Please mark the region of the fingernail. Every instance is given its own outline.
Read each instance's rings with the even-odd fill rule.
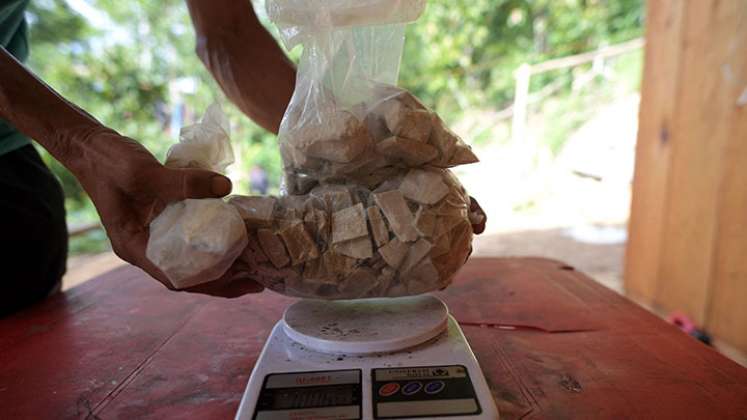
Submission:
[[[227,178],[220,175],[215,175],[211,180],[211,187],[212,193],[218,196],[224,196],[230,193],[232,188],[231,181]]]

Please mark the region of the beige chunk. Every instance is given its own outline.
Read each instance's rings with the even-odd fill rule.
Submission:
[[[369,267],[359,267],[339,284],[338,289],[344,297],[351,298],[358,298],[366,296],[368,293],[379,285],[377,278],[374,272]]]
[[[375,205],[367,208],[368,219],[372,232],[375,245],[379,247],[389,241],[389,232],[380,210]]]
[[[401,184],[402,180],[402,176],[395,176],[386,180],[379,185],[373,192],[378,193],[390,191],[398,189]],[[369,196],[369,201],[373,203],[373,198]],[[400,173],[401,169],[397,168]]]
[[[319,254],[316,244],[305,229],[303,224],[300,220],[289,224],[278,233],[282,238],[290,255],[291,259],[292,265],[296,265],[311,259],[317,258]]]
[[[409,247],[409,251],[402,264],[400,268],[400,273],[406,273],[418,264],[428,253],[433,247],[432,243],[425,239],[420,239]]]
[[[388,267],[384,267],[380,272],[378,279],[379,285],[378,294],[383,296],[387,295],[387,291],[391,285],[395,277],[395,273],[394,269]]]
[[[310,145],[306,150],[309,156],[326,160],[337,163],[348,163],[352,161],[364,151],[370,142],[365,131],[358,136],[351,137],[346,140],[334,140],[318,141]]]
[[[408,109],[398,99],[385,101],[379,108],[386,125],[390,132],[398,136],[422,142],[426,142],[431,132],[432,122],[431,112],[421,109]]]
[[[448,187],[443,181],[439,172],[416,169],[413,169],[408,172],[399,188],[404,196],[419,203],[431,205],[436,203],[442,199],[448,192]]]
[[[335,252],[354,258],[361,259],[366,259],[372,257],[373,251],[370,238],[367,236],[362,237],[339,243],[334,245]]]
[[[414,222],[413,216],[402,194],[399,190],[394,190],[386,192],[373,194],[375,202],[381,209],[387,219],[392,230],[399,239],[404,242],[411,242],[416,240],[418,236],[417,232],[413,226]]]
[[[325,265],[322,258],[316,258],[305,263],[302,275],[304,281],[318,286],[322,284],[332,284],[336,283],[336,278],[335,274],[330,272]]]
[[[340,254],[334,251],[330,250],[324,253],[322,257],[323,264],[327,271],[336,275],[347,275],[355,268],[356,260],[345,255]]]
[[[404,114],[400,119],[399,123],[393,132],[398,136],[421,142],[427,142],[432,130],[432,121],[431,112],[424,110],[414,110]]]
[[[448,166],[455,166],[464,164],[468,164],[480,161],[468,145],[459,145],[454,154],[449,161]]]
[[[436,216],[421,206],[417,211],[415,217],[415,227],[421,236],[429,237],[433,237],[435,231],[436,221]]]
[[[449,234],[443,237],[448,237],[449,245],[448,243],[449,251],[439,256],[435,256],[432,250],[431,257],[437,269],[442,275],[442,281],[446,281],[465,263],[470,251],[470,244],[472,237],[472,228],[466,221],[451,231]]]
[[[392,98],[382,101],[376,108],[375,113],[380,115],[390,133],[396,134],[396,131],[399,127],[402,116],[410,110],[400,101],[396,98]]]
[[[277,268],[281,268],[287,265],[290,261],[285,249],[283,243],[278,236],[268,229],[257,229],[257,238],[262,249],[269,259],[272,264]]]
[[[429,209],[434,213],[440,216],[459,217],[468,217],[468,213],[469,203],[467,198],[460,196],[457,192],[453,190],[448,194],[438,203]]]
[[[283,283],[288,282],[288,283],[300,280],[299,273],[294,269],[290,267],[277,269],[267,264],[262,264],[251,268],[251,273],[269,279],[274,279],[279,280]]]
[[[387,168],[379,169],[372,172],[368,174],[356,178],[362,185],[370,189],[374,189],[380,185],[384,182],[392,177],[397,175],[401,170],[400,168],[392,167]]]
[[[442,216],[437,219],[437,223],[435,224],[434,237],[439,237],[449,232],[458,225],[467,221],[467,219],[463,217],[446,216]]]
[[[408,245],[402,242],[396,237],[385,245],[379,248],[378,251],[384,261],[390,266],[395,269],[399,268],[402,262],[408,254]]]
[[[365,212],[362,203],[358,204],[336,212],[332,216],[332,243],[337,243],[346,241],[368,235]]]
[[[347,163],[352,161],[363,152],[371,142],[365,125],[351,114],[343,111],[332,115],[327,123],[320,126],[321,130],[309,130],[305,133],[301,132],[305,146],[304,150],[308,156],[322,159],[338,163]]]
[[[369,266],[376,271],[379,271],[384,268],[387,267],[387,263],[381,258],[377,258],[375,257],[369,262]]]
[[[388,98],[384,101],[392,101],[396,100],[404,104],[407,108],[418,109],[425,109],[425,106],[411,93],[395,86],[384,84],[375,85],[375,92],[374,96],[380,98]]]
[[[278,198],[278,202],[274,216],[275,221],[280,229],[284,229],[290,225],[298,222],[303,219],[305,211],[305,197],[301,196],[283,196]]]
[[[268,258],[262,250],[260,245],[256,238],[256,234],[250,232],[247,236],[248,240],[247,245],[242,254],[241,259],[250,264],[251,265],[256,265],[260,263],[268,261]]]
[[[406,286],[400,283],[398,283],[391,286],[390,287],[387,291],[387,297],[398,297],[408,295],[407,289]]]
[[[431,251],[431,257],[435,258],[448,253],[451,248],[451,236],[450,232],[446,232],[445,234],[435,237],[435,241],[433,249]]]
[[[352,206],[353,204],[351,195],[347,188],[340,186],[322,186],[312,190],[311,195],[321,199],[326,203],[326,208],[332,211],[338,211]]]
[[[289,164],[293,167],[298,168],[302,168],[307,166],[309,158],[306,154],[292,145],[288,143],[281,143],[280,148],[281,154],[286,165]]]
[[[429,144],[396,136],[392,136],[377,143],[376,147],[376,151],[380,154],[392,159],[402,161],[406,164],[413,166],[420,166],[434,160],[438,155],[438,150]]]
[[[424,110],[428,108],[416,97],[410,92],[405,90],[394,87],[401,92],[397,95],[397,99],[404,104],[407,108],[414,109],[422,109]]]
[[[407,283],[407,289],[409,294],[419,294],[427,292],[439,287],[441,283],[439,274],[436,268],[430,258],[424,258],[421,262],[414,267],[408,274]]]
[[[314,178],[306,175],[291,173],[285,173],[285,184],[288,191],[288,194],[301,195],[307,194],[310,190],[318,184],[318,181]]]
[[[325,211],[317,209],[309,209],[304,216],[304,223],[308,231],[315,233],[317,238],[326,243],[330,238],[330,222],[327,214]]]
[[[229,199],[229,203],[235,206],[238,210],[241,216],[249,225],[256,226],[270,226],[272,219],[276,201],[275,197],[263,196],[234,196]]]
[[[449,130],[436,114],[432,114],[432,130],[430,138],[430,143],[438,149],[439,153],[439,158],[433,162],[436,165],[443,167],[448,167],[451,159],[455,152],[457,143],[462,143],[458,136]]]

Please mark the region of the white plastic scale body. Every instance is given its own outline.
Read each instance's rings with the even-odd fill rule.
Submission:
[[[236,416],[241,420],[435,419],[446,417],[457,420],[499,419],[498,411],[481,370],[457,322],[450,316],[444,303],[433,296],[425,295],[415,297],[350,301],[328,301],[302,300],[290,306],[272,331],[254,368]]]

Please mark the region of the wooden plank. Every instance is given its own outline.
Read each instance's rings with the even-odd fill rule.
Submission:
[[[626,252],[624,279],[625,288],[628,295],[649,305],[653,302],[658,280],[659,256],[662,242],[661,229],[665,219],[665,201],[668,182],[675,105],[673,99],[677,93],[680,69],[680,50],[674,46],[680,45],[685,6],[685,2],[681,0],[648,1],[645,55],[636,156],[628,240]]]
[[[74,297],[71,309],[64,295],[51,299],[24,312],[0,320],[0,331],[13,338],[4,341],[0,357],[0,418],[10,419],[73,418],[85,418],[96,406],[125,382],[177,331],[185,326],[205,298],[197,296],[170,292],[138,269],[128,267],[111,272],[107,277],[92,281],[78,293],[71,293]],[[29,398],[18,398],[18,392],[27,394]],[[162,299],[166,295],[174,295],[173,299]]]
[[[253,366],[275,322],[282,317],[283,309],[294,300],[274,294],[249,295],[231,301],[222,299],[207,301],[186,326],[175,333],[129,382],[123,384],[93,411],[93,415],[103,419],[113,418],[136,419],[150,418],[157,419],[230,419],[234,416]]]
[[[580,54],[558,58],[531,65],[531,75],[540,74],[549,71],[577,66],[582,64],[591,62],[595,60],[613,57],[634,51],[640,48],[644,45],[644,38],[636,38],[631,40],[614,45],[602,47],[597,50]]]
[[[724,170],[721,176],[717,221],[717,239],[714,252],[713,284],[706,328],[714,335],[747,354],[747,266],[747,104],[737,104],[739,98],[747,89],[747,2],[724,2],[722,13],[724,18],[714,33],[714,43],[722,45],[724,54],[719,86],[719,100],[725,104],[725,133],[727,144],[724,150]]]
[[[727,100],[729,90],[720,74],[730,46],[727,41],[736,33],[736,19],[731,14],[742,0],[705,0],[687,2],[682,43],[671,47],[682,50],[680,84],[675,100],[677,104],[672,133],[672,150],[663,235],[663,244],[655,302],[666,308],[683,311],[699,325],[704,325],[713,271],[713,252],[716,240],[718,207],[718,192],[730,131],[729,119],[735,102],[732,96]]]

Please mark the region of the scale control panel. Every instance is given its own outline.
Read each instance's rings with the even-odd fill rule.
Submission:
[[[427,417],[473,416],[481,414],[481,408],[466,367],[458,365],[442,366],[375,368],[368,370],[371,388],[364,393],[371,398],[374,419],[401,419]],[[256,420],[321,419],[363,419],[364,372],[359,369],[325,371],[266,374],[252,418]]]
[[[454,365],[450,366],[406,367],[373,369],[371,381],[374,418],[383,419],[409,418],[426,416],[433,417],[463,415],[477,415],[482,412],[468,372],[464,366]]]

